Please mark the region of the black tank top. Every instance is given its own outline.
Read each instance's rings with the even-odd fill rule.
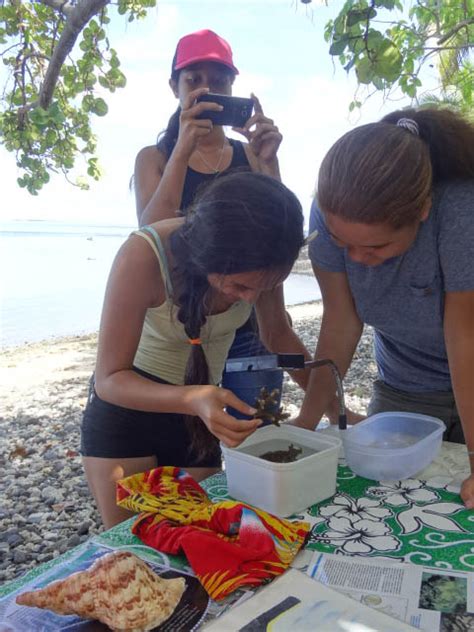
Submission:
[[[189,167],[187,168],[180,207],[182,211],[186,212],[187,208],[191,205],[197,192],[203,188],[217,176],[236,168],[250,167],[242,142],[234,139],[228,139],[230,144],[233,149],[232,159],[228,168],[216,174],[212,173],[201,173],[196,171]]]
[[[250,170],[250,165],[246,156],[242,141],[228,138],[229,142],[233,149],[232,159],[228,168],[216,174],[210,173],[210,174],[198,172],[189,167],[187,168],[180,207],[181,211],[185,213],[193,201],[197,192],[201,190],[216,177],[221,174],[237,168],[246,168]],[[236,331],[237,338],[242,334],[249,332],[257,332],[256,325],[255,309],[247,322]]]

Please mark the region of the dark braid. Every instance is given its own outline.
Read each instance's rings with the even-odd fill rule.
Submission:
[[[189,250],[186,246],[186,227],[181,231],[175,233],[173,241],[173,250],[175,258],[174,270],[177,278],[181,280],[181,291],[176,298],[179,306],[178,319],[184,326],[185,332],[189,339],[198,339],[202,328],[206,321],[205,298],[209,288],[209,284],[206,277],[199,273],[192,263]],[[195,453],[199,459],[215,453],[218,449],[218,441],[199,417],[191,416],[186,416],[185,421],[191,439],[190,450]],[[185,372],[185,383],[190,385],[209,384],[209,370],[204,351],[201,344],[192,345]]]

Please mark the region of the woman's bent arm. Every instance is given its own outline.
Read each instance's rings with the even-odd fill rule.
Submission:
[[[256,310],[261,340],[267,348],[274,353],[302,353],[307,361],[311,358],[310,354],[301,340],[291,326],[285,309],[284,300],[283,284],[272,290],[263,292],[256,303]],[[309,371],[293,371],[289,373],[293,379],[304,389],[306,386],[309,375]]]
[[[456,404],[461,421],[467,448],[470,453],[471,476],[464,481],[461,490],[461,497],[468,508],[474,508],[474,380],[473,376],[474,358],[474,291],[465,291],[463,292],[448,292],[445,296],[444,331],[450,372]]]
[[[135,160],[134,180],[137,216],[140,227],[161,220],[175,217],[180,206],[188,162],[188,157],[181,155],[179,151],[173,152],[168,162],[163,154],[154,146],[142,148]]]
[[[316,349],[315,359],[330,359],[334,361],[343,377],[347,371],[362,333],[363,326],[356,312],[354,303],[345,273],[335,272],[328,272],[313,266],[314,272],[321,290],[324,308],[320,333]],[[333,374],[329,367],[320,367],[311,371],[304,401],[299,416],[295,421],[296,425],[313,429],[319,422],[322,415],[330,407],[335,391],[335,383]]]
[[[138,410],[168,412],[175,408],[176,387],[170,392],[167,386],[154,383],[138,375],[132,370],[135,354],[138,346],[147,309],[165,302],[165,293],[158,261],[150,246],[140,236],[132,236],[123,246],[115,259],[107,285],[101,321],[95,379],[97,392],[101,399],[124,407]]]

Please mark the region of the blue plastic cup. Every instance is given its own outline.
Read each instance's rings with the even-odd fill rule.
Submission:
[[[224,372],[222,380],[222,387],[230,390],[240,399],[253,407],[256,407],[256,400],[260,397],[261,389],[265,387],[270,394],[275,389],[279,389],[279,395],[274,406],[271,407],[272,412],[277,412],[281,403],[281,397],[283,382],[283,370],[278,368],[264,370],[248,371]],[[228,406],[227,412],[231,415],[239,419],[251,419],[252,417],[244,414]],[[261,425],[267,425],[272,422],[265,422]]]

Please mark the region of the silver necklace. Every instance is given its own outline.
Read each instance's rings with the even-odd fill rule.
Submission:
[[[201,151],[197,148],[195,149],[204,165],[211,171],[211,173],[215,174],[219,173],[223,157],[226,144],[226,138],[220,151],[218,162],[215,166],[210,165],[203,155]]]

